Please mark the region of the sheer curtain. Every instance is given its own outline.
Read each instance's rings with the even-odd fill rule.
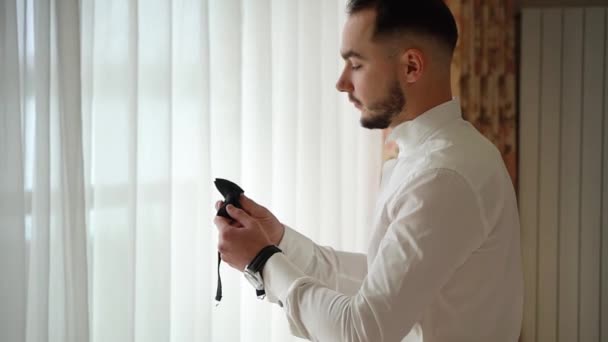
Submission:
[[[68,0],[55,2],[26,0],[15,1],[3,0],[0,4],[0,270],[0,341],[85,341],[89,335],[86,240],[84,167],[82,149],[78,0]]]
[[[0,123],[0,225],[0,273],[1,318],[1,340],[56,341],[97,341],[291,341],[281,309],[256,300],[252,287],[235,271],[223,266],[224,299],[217,308],[214,302],[216,279],[216,237],[213,204],[221,196],[213,187],[214,177],[231,179],[241,185],[249,196],[271,209],[279,218],[320,243],[348,250],[365,251],[381,165],[382,133],[359,128],[359,115],[333,87],[343,65],[338,50],[346,0],[146,0],[74,0],[70,1],[2,0]]]

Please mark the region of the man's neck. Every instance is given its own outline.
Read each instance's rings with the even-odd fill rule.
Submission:
[[[406,106],[406,110],[396,117],[391,123],[390,128],[393,128],[404,122],[413,120],[419,116],[436,107],[453,99],[451,91],[436,93],[436,96],[428,97],[417,100],[419,101],[415,101],[408,99]]]

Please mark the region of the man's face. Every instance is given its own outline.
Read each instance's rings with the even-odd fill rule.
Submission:
[[[389,48],[379,41],[372,41],[376,14],[374,10],[363,10],[349,16],[345,25],[343,32],[341,53],[345,61],[345,67],[336,85],[339,91],[348,93],[349,99],[361,112],[360,122],[363,127],[371,129],[383,129],[389,127],[394,118],[403,110],[406,102],[398,77],[398,62],[396,57],[391,57]]]

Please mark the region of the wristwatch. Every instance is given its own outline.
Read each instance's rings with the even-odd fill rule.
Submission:
[[[270,245],[263,248],[245,268],[243,272],[244,276],[255,289],[256,290],[256,294],[259,299],[265,299],[265,293],[264,284],[262,276],[262,271],[266,263],[270,257],[276,253],[282,252],[283,251],[274,245]]]

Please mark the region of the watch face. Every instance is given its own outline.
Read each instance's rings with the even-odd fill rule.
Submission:
[[[254,273],[246,269],[243,273],[245,277],[253,287],[257,290],[263,290],[264,288],[263,280],[262,280],[261,276],[258,271]]]

